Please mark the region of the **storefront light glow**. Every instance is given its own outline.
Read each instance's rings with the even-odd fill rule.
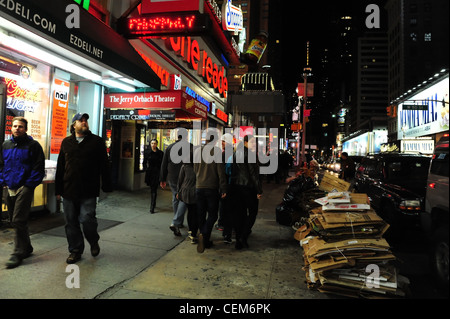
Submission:
[[[118,81],[110,79],[103,79],[102,81],[106,86],[113,87],[123,90],[127,92],[134,92],[135,90],[135,88],[129,85],[122,83],[121,83]]]
[[[9,36],[2,32],[0,32],[0,44],[4,46],[18,51],[24,54],[45,62],[50,63],[55,66],[62,69],[79,75],[92,81],[101,81],[101,75],[98,74],[81,67],[73,63],[63,59],[49,52],[32,45],[28,43],[13,37]]]

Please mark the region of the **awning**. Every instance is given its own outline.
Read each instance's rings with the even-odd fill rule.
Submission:
[[[207,106],[203,104],[186,93],[186,92],[180,90],[178,91],[163,91],[156,93],[113,93],[105,94],[104,101],[104,105],[105,109],[142,109],[165,110],[176,110],[176,114],[177,118],[181,117],[186,119],[197,120],[206,120],[208,115],[208,110]]]
[[[65,21],[69,15],[66,11],[67,6],[77,4],[72,0],[45,1],[15,0],[13,1],[5,1],[5,5],[0,5],[0,17],[12,22],[60,47],[50,46],[45,48],[99,73],[102,78],[110,77],[113,81],[117,75],[134,81],[134,85],[138,87],[148,87],[154,90],[160,90],[161,80],[133,48],[127,40],[118,34],[111,28],[96,18],[79,5],[80,19],[79,28],[68,28]],[[12,27],[9,31],[16,33],[21,30]],[[9,28],[3,22],[1,28]],[[99,64],[106,69],[98,68]],[[64,54],[68,52],[74,54]]]

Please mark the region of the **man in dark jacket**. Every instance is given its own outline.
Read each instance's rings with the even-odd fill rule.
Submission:
[[[160,173],[160,185],[164,190],[168,181],[172,194],[172,204],[174,215],[172,223],[169,227],[173,232],[175,236],[181,236],[180,227],[181,229],[183,223],[185,214],[187,207],[185,203],[177,199],[177,187],[180,169],[184,163],[189,163],[189,156],[193,149],[193,145],[187,141],[187,131],[183,129],[178,129],[178,140],[174,143],[168,146],[168,147],[164,152]]]
[[[42,181],[45,175],[45,157],[41,145],[30,136],[27,135],[27,120],[22,117],[15,117],[12,121],[12,138],[4,142],[0,154],[0,188],[7,187],[8,189],[7,204],[10,216],[12,216],[12,225],[15,229],[15,247],[14,252],[9,260],[6,264],[6,268],[14,268],[20,265],[23,259],[29,257],[33,251],[28,230],[28,220],[35,189]]]
[[[72,118],[71,136],[66,137],[62,142],[57,164],[55,183],[55,192],[58,201],[63,196],[63,204],[66,221],[65,229],[68,242],[68,247],[70,254],[66,261],[69,265],[80,260],[84,250],[84,242],[83,233],[89,243],[91,247],[91,255],[95,257],[101,252],[98,242],[100,237],[97,231],[96,206],[96,199],[100,193],[100,180],[102,181],[101,187],[104,192],[112,192],[110,168],[105,143],[102,138],[91,133],[88,123],[89,115],[84,113],[78,113]],[[82,233],[80,222],[83,227]]]

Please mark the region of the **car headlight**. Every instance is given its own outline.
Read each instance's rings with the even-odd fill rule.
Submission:
[[[419,210],[421,209],[421,205],[420,200],[403,200],[405,201],[401,201],[399,205],[399,208],[403,210]]]

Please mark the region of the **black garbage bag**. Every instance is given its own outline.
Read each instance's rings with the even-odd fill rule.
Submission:
[[[292,208],[297,209],[299,208],[299,204],[300,196],[303,192],[307,191],[316,187],[313,179],[307,176],[301,175],[289,183],[288,187],[285,192],[283,198],[283,203],[284,203]]]
[[[287,205],[283,203],[280,203],[276,208],[276,222],[281,225],[287,226],[291,226],[293,222],[293,218],[294,210]]]

